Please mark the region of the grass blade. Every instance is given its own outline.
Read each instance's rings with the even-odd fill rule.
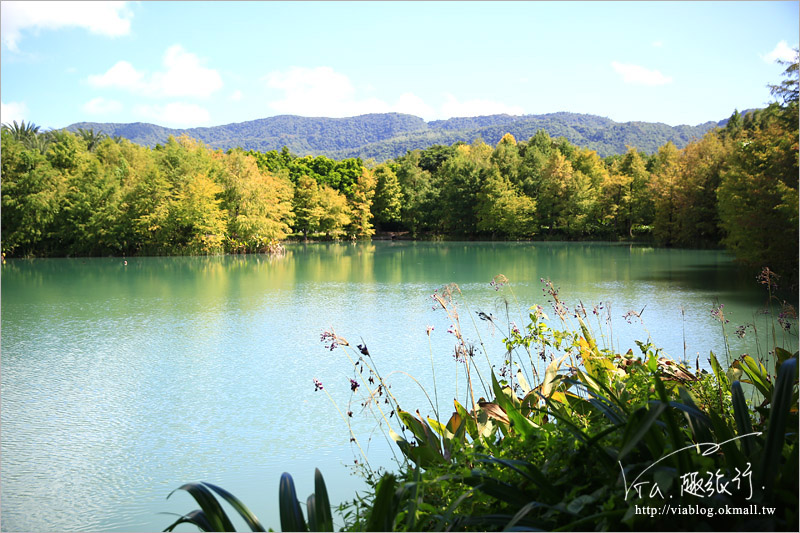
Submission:
[[[181,517],[163,531],[170,532],[174,530],[178,525],[186,523],[194,525],[202,531],[210,532],[211,531],[215,531],[214,528],[208,520],[202,510],[195,510]]]
[[[187,483],[175,490],[185,490],[195,499],[200,506],[213,531],[221,531],[228,532],[235,530],[229,518],[211,491],[202,483]],[[172,495],[173,491],[168,497]]]
[[[266,531],[255,515],[237,498],[234,495],[222,488],[207,482],[203,483],[216,492],[230,504],[242,517],[253,532],[262,532]]]
[[[694,439],[698,443],[712,442],[713,438],[711,433],[710,426],[711,422],[707,415],[697,407],[689,392],[681,386],[678,390],[682,403],[675,402],[671,402],[671,405],[683,411]]]
[[[316,514],[316,501],[315,494],[311,494],[307,499],[306,505],[307,511],[308,527],[309,531],[314,532],[325,531],[324,529],[317,527],[319,526]]]
[[[775,473],[780,472],[782,455],[782,449],[784,445],[786,427],[790,411],[792,407],[792,399],[794,387],[794,383],[797,378],[797,359],[792,358],[784,361],[780,367],[773,395],[767,431],[767,436],[761,463],[761,483],[767,495],[771,492],[775,479]]]
[[[753,431],[750,416],[750,411],[747,405],[740,381],[734,381],[731,386],[733,408],[735,421],[739,435],[750,435]],[[751,459],[753,450],[752,443],[750,438],[745,438],[741,440],[744,454]]]
[[[381,531],[386,532],[394,530],[394,524],[396,513],[396,508],[394,500],[396,480],[394,474],[385,474],[378,483],[376,493],[371,512],[366,524],[366,531]]]
[[[315,507],[317,522],[319,528],[314,531],[333,531],[333,520],[331,510],[331,506],[326,486],[324,479],[319,469],[315,469]]]
[[[643,408],[634,412],[630,418],[623,439],[624,445],[620,450],[617,457],[618,461],[634,449],[651,428],[653,424],[665,410],[666,406],[663,402],[659,402],[650,405],[646,412]],[[641,414],[644,410],[646,414]]]
[[[511,469],[518,473],[541,488],[546,490],[551,488],[551,484],[540,470],[534,465],[526,461],[496,458],[489,456],[479,456],[478,461],[481,462],[501,465]]]
[[[685,438],[681,433],[671,411],[668,409],[670,402],[668,397],[662,380],[659,376],[655,376],[654,379],[656,390],[660,398],[662,403],[665,407],[664,416],[667,420],[667,428],[674,451],[682,449],[685,443]],[[691,467],[686,454],[678,454],[678,463],[680,467],[680,473],[685,473],[689,471]]]
[[[299,532],[308,530],[298,501],[292,476],[288,473],[283,473],[280,479],[279,492],[279,506],[281,526],[282,531],[286,531]]]

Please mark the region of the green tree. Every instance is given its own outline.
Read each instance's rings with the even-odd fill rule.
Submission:
[[[682,246],[717,246],[722,236],[720,232],[717,199],[717,192],[722,174],[730,157],[730,146],[717,132],[710,132],[701,139],[686,146],[681,152],[680,169],[677,191],[677,219],[679,223],[675,243]]]
[[[57,236],[62,253],[81,255],[95,255],[121,252],[121,247],[115,234],[116,222],[119,217],[120,191],[120,181],[117,175],[102,165],[100,161],[86,152],[82,152],[76,159],[74,168],[65,175],[67,187],[59,217]]]
[[[725,235],[722,241],[739,259],[756,268],[768,266],[786,276],[796,278],[798,269],[798,176],[798,130],[789,128],[781,121],[774,120],[739,138],[728,168],[722,172],[718,194],[720,222]]]
[[[518,183],[518,178],[521,162],[517,141],[512,134],[506,133],[497,144],[490,158],[491,162],[496,165],[501,175],[513,183]]]
[[[463,145],[457,146],[453,157],[444,162],[439,171],[442,178],[442,190],[440,207],[441,218],[445,231],[451,234],[466,235],[475,234],[477,227],[477,196],[481,189],[484,175],[491,165],[490,160],[492,149],[480,140],[476,140],[472,145]]]
[[[477,228],[480,232],[491,232],[493,236],[497,234],[514,239],[531,237],[537,232],[536,207],[535,202],[530,198],[519,192],[507,177],[502,176],[498,168],[494,167],[489,170],[478,195],[477,213],[478,217]]]
[[[288,177],[261,171],[258,167],[254,158],[237,149],[224,156],[220,154],[222,166],[219,179],[224,188],[222,196],[224,200],[221,207],[228,215],[227,229],[231,250],[249,252],[264,250],[271,241],[282,240],[289,234],[292,216],[293,189]]]
[[[350,218],[350,223],[345,223],[346,229],[352,236],[363,239],[371,237],[374,233],[374,228],[371,222],[372,218],[372,203],[375,195],[376,179],[372,172],[368,169],[362,166],[360,177],[356,180],[352,189],[352,193],[348,205],[347,214]]]
[[[626,209],[621,213],[623,226],[630,237],[634,237],[634,228],[644,229],[652,223],[654,212],[653,203],[649,185],[650,175],[646,168],[646,163],[641,153],[633,147],[629,147],[627,152],[622,158],[619,165],[619,172],[630,179],[628,183],[629,188]]]
[[[544,188],[543,177],[544,170],[547,165],[553,151],[552,140],[545,130],[538,130],[534,136],[530,138],[524,150],[518,175],[519,185],[523,193],[537,201]]]
[[[38,150],[27,148],[22,139],[17,138],[10,129],[3,128],[1,133],[2,139],[1,177],[2,205],[0,212],[2,228],[2,250],[4,254],[22,256],[36,254],[51,230],[51,226],[59,212],[66,187],[65,179]]]
[[[176,244],[182,248],[175,251],[210,254],[222,252],[226,234],[226,211],[220,208],[222,187],[205,174],[198,174],[182,182],[183,186],[176,192],[170,212],[170,220],[173,231],[183,238]]]
[[[104,138],[108,137],[105,133],[101,132],[96,132],[92,129],[87,130],[82,128],[78,128],[77,131],[78,136],[83,140],[89,152],[94,152],[97,147]]]
[[[322,185],[319,190],[319,203],[321,210],[321,215],[319,221],[319,230],[330,238],[339,239],[345,235],[347,226],[352,222],[352,212],[345,196],[338,191],[326,185]]]
[[[724,232],[723,242],[740,260],[757,268],[767,266],[782,273],[796,289],[798,273],[798,177],[800,173],[798,162],[798,87],[800,83],[798,68],[798,50],[792,62],[780,62],[786,66],[781,84],[769,86],[772,94],[779,100],[748,121],[746,116],[744,131],[736,138],[729,164],[722,174],[717,193],[721,228]]]
[[[430,171],[420,168],[421,151],[415,150],[400,158],[397,173],[403,199],[403,203],[401,207],[401,222],[410,231],[413,236],[417,236],[424,231],[431,231],[436,225],[435,221],[436,205],[439,194],[439,189],[436,185]]]
[[[658,150],[653,168],[651,185],[654,202],[654,235],[659,243],[669,246],[679,242],[680,222],[678,210],[678,198],[680,182],[680,152],[673,143],[669,142]]]
[[[577,203],[580,213],[584,216],[580,227],[581,233],[585,235],[607,235],[609,227],[602,219],[602,186],[608,179],[608,170],[602,159],[598,155],[596,151],[587,149],[579,149],[575,153],[572,163],[573,167],[579,175],[575,186],[578,193]]]
[[[376,222],[383,229],[396,229],[401,221],[403,200],[402,192],[398,178],[395,172],[391,166],[386,164],[380,164],[373,171],[376,181],[376,185],[372,209],[372,213]]]
[[[551,154],[546,165],[542,171],[542,181],[538,196],[537,205],[542,229],[547,229],[548,233],[552,235],[564,229],[567,224],[567,212],[571,201],[570,194],[571,184],[574,178],[572,165],[559,150],[554,150]]]
[[[295,220],[294,225],[295,230],[301,232],[306,240],[310,234],[318,231],[320,220],[323,210],[320,204],[320,193],[318,184],[315,180],[307,176],[302,176],[298,181],[294,189],[294,193],[292,203]]]

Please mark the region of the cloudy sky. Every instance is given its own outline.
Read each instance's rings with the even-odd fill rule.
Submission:
[[[619,121],[651,121],[677,125],[724,119],[734,110],[763,106],[771,100],[766,84],[779,82],[783,68],[774,60],[791,58],[798,41],[799,2],[395,2],[27,2],[2,1],[0,121],[27,120],[46,128],[60,128],[76,122],[149,122],[171,127],[213,126],[283,114],[336,117],[391,111],[413,114],[428,120],[499,113],[538,114],[562,111],[597,114]]]

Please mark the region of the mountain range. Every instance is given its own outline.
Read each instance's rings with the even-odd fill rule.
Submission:
[[[148,123],[103,123],[83,122],[70,125],[65,130],[74,131],[80,128],[126,138],[136,143],[152,147],[167,140],[170,135],[177,136],[184,134],[201,141],[211,147],[225,150],[238,147],[260,151],[280,150],[285,146],[295,155],[323,155],[335,159],[358,157],[379,162],[403,155],[409,150],[426,148],[437,144],[450,145],[458,141],[470,143],[478,137],[493,147],[505,133],[511,133],[517,140],[527,140],[542,128],[553,138],[563,136],[573,144],[595,150],[602,157],[624,153],[629,145],[651,154],[670,140],[680,149],[714,128],[723,126],[728,120],[712,121],[693,126],[686,125],[672,126],[663,123],[637,122],[620,123],[597,115],[560,112],[551,114],[513,116],[505,114],[447,119],[427,122],[418,116],[396,113],[369,114],[344,118],[325,118],[284,115],[218,126],[183,129],[172,129]]]

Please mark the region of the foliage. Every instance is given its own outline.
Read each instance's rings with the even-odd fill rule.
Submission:
[[[373,171],[376,180],[376,184],[374,201],[372,205],[372,211],[375,221],[383,227],[392,227],[397,225],[401,220],[401,214],[403,203],[402,191],[396,174],[392,167],[385,164],[380,164]]]
[[[396,409],[399,427],[390,433],[406,459],[396,476],[401,482],[386,522],[394,531],[443,530],[654,530],[666,518],[673,529],[796,530],[798,521],[797,496],[797,355],[776,346],[774,370],[747,354],[735,360],[726,374],[711,353],[712,373],[694,372],[659,353],[650,343],[639,343],[639,357],[631,351],[623,355],[599,347],[586,321],[590,315],[581,305],[570,311],[551,284],[544,282],[555,314],[565,325],[577,319],[574,329],[552,329],[541,306],[531,308],[529,325],[521,329],[509,323],[506,345],[508,355],[499,375],[489,369],[491,400],[478,400],[468,391],[466,407],[457,400],[448,420],[402,410],[390,394],[387,408]],[[340,507],[349,531],[366,531],[367,517],[377,509],[379,477],[371,477],[374,492]],[[457,355],[465,346],[458,319],[456,286],[449,286],[432,297],[454,322]],[[390,390],[375,369],[370,355],[362,350],[355,365],[367,368],[378,389]],[[466,354],[463,363],[467,376],[480,376],[472,355]],[[758,398],[747,401],[742,384],[756,389]],[[335,335],[339,348],[349,350],[347,341]],[[503,276],[492,281],[495,288],[505,285]],[[492,315],[478,313],[481,319],[494,323]],[[647,508],[661,516],[636,511]],[[365,397],[374,397],[375,384]]]
[[[365,344],[355,347],[331,330],[321,336],[327,348],[343,350],[355,370],[349,389],[386,430],[404,458],[394,473],[372,471],[368,461],[363,465],[369,490],[338,507],[346,531],[599,530],[659,530],[664,519],[676,530],[797,530],[798,406],[798,354],[775,345],[771,361],[743,354],[724,369],[713,353],[708,357],[712,372],[693,371],[665,356],[649,342],[637,342],[639,356],[631,350],[622,355],[599,345],[587,321],[596,317],[603,339],[603,305],[588,310],[581,304],[569,308],[550,281],[541,280],[559,328],[549,319],[542,306],[530,307],[526,326],[502,325],[490,313],[475,313],[493,329],[505,329],[506,359],[497,374],[490,358],[482,375],[474,348],[461,332],[461,293],[454,284],[433,293],[434,307],[447,313],[455,340],[455,364],[463,368],[468,385],[464,404],[455,397],[451,416],[442,418],[433,403],[431,415],[403,410]],[[331,530],[330,507],[319,470],[314,494],[307,501],[308,526],[297,499],[291,475],[282,475],[280,493],[281,525],[284,531]],[[186,521],[206,530],[231,527],[227,517],[209,490],[185,484],[202,508],[181,517],[168,530]],[[236,508],[255,531],[260,525],[233,496],[212,485],[204,484]],[[490,285],[505,297],[515,299],[505,276],[495,276]],[[761,278],[771,292],[773,275],[766,271]],[[475,389],[482,387],[489,400],[476,398]],[[796,319],[786,323],[796,330]],[[315,379],[316,390],[325,388]]]
[[[175,490],[184,490],[190,493],[201,508],[181,516],[164,531],[173,531],[178,525],[186,523],[195,525],[200,531],[235,531],[233,524],[214,493],[220,496],[238,512],[252,532],[266,531],[256,516],[235,496],[222,488],[207,482],[185,484]],[[315,469],[315,492],[308,497],[306,506],[308,521],[306,522],[296,494],[293,477],[287,472],[281,476],[279,488],[279,502],[280,518],[282,530],[295,532],[306,531],[318,532],[333,531],[333,522],[330,503],[324,479],[319,469]]]
[[[323,133],[353,132],[356,142],[382,142],[382,135],[405,135],[411,149],[391,162],[365,164],[360,158],[332,159],[325,155],[295,155],[287,146],[262,152],[231,149],[226,153],[206,147],[211,129],[193,130],[199,141],[184,135],[150,149],[105,136],[118,134],[79,125],[77,135],[64,130],[41,133],[35,124],[3,125],[2,200],[3,252],[10,256],[154,254],[260,252],[290,236],[306,239],[370,238],[376,231],[408,232],[414,238],[568,239],[653,240],[665,246],[726,247],[755,272],[766,266],[781,273],[788,288],[796,294],[798,265],[798,177],[797,62],[786,63],[785,81],[770,88],[778,101],[761,110],[735,111],[720,130],[710,127],[660,145],[638,141],[602,160],[598,143],[577,141],[575,135],[615,129],[626,142],[633,139],[609,119],[565,113],[536,117],[492,116],[429,122],[405,115],[370,115],[348,119],[306,119],[279,117],[246,123],[248,131],[280,136],[286,127],[315,146],[326,146]],[[433,130],[444,134],[451,145],[431,142]],[[649,133],[652,125],[631,123],[637,133]],[[466,128],[471,132],[471,145],[457,138]],[[237,128],[226,126],[229,136]]]
[[[479,137],[495,146],[507,132],[518,140],[529,138],[542,129],[553,137],[565,137],[571,143],[596,151],[604,157],[625,152],[628,145],[635,145],[650,154],[670,140],[680,148],[718,126],[720,122],[709,122],[693,126],[670,126],[659,123],[634,122],[618,123],[606,118],[593,115],[572,113],[553,113],[544,115],[460,117],[428,122],[416,116],[394,113],[383,113],[344,118],[315,118],[284,115],[208,128],[171,129],[152,124],[76,123],[67,127],[67,131],[92,130],[112,136],[122,136],[138,144],[152,147],[165,143],[170,136],[186,135],[201,141],[212,148],[226,150],[238,148],[260,152],[280,151],[285,146],[291,153],[339,159],[358,158],[363,160],[372,159],[382,162],[399,157],[411,150],[451,145],[459,141],[468,143]]]

